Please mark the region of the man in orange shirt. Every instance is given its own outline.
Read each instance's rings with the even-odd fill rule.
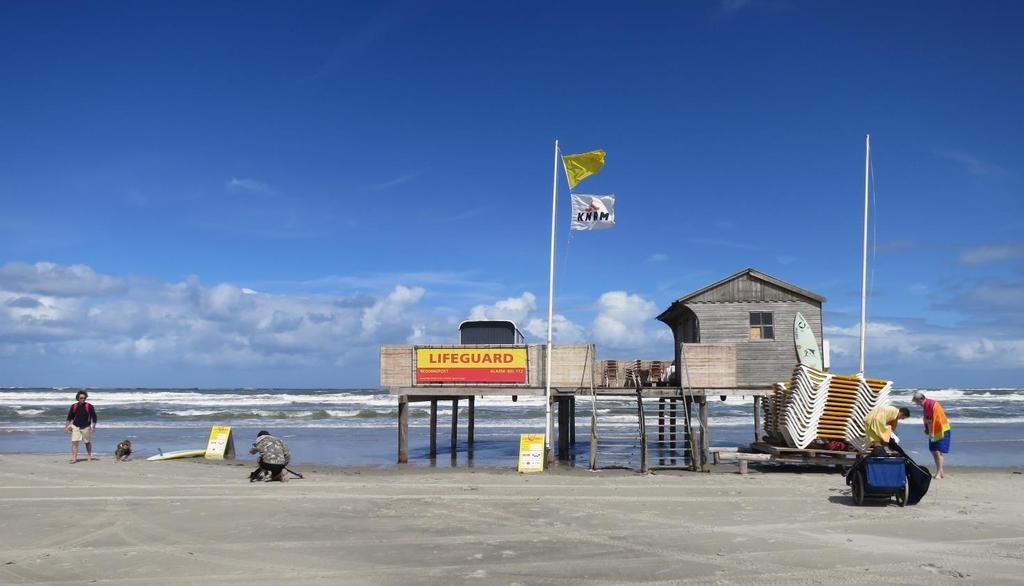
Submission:
[[[924,430],[929,437],[929,449],[932,453],[936,466],[936,471],[933,477],[937,479],[944,479],[944,455],[949,452],[951,437],[951,429],[949,421],[940,403],[933,399],[928,399],[921,391],[916,391],[913,395],[912,400],[915,404],[921,406],[923,410]]]

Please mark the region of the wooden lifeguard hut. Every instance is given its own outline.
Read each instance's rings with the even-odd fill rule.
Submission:
[[[802,314],[818,340],[822,339],[822,306],[824,297],[752,268],[748,268],[677,299],[656,318],[672,328],[674,340],[675,366],[669,385],[678,387],[698,404],[701,428],[702,466],[706,466],[710,445],[707,431],[708,397],[754,396],[754,442],[760,442],[761,398],[769,394],[774,383],[789,378],[797,362],[793,326],[797,313]]]
[[[704,389],[743,390],[767,387],[778,381],[788,379],[797,361],[795,352],[793,326],[797,313],[802,313],[818,340],[822,339],[822,305],[825,301],[824,297],[751,268],[748,268],[677,299],[656,318],[672,328],[675,344],[675,363],[681,367],[675,369],[673,383]],[[684,370],[689,372],[690,379],[686,381]]]

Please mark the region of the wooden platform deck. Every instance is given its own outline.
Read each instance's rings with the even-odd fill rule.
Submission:
[[[422,397],[430,397],[438,399],[449,399],[455,397],[484,396],[545,396],[547,390],[542,386],[455,385],[421,385],[413,387],[394,387],[387,390],[393,396]],[[770,395],[773,391],[764,387],[721,389],[682,389],[678,387],[644,386],[642,390],[643,398],[676,397],[690,396],[695,397],[731,397],[744,396],[761,397]],[[636,396],[635,387],[594,387],[594,393],[599,396]],[[591,392],[590,388],[553,388],[552,396],[590,397]]]

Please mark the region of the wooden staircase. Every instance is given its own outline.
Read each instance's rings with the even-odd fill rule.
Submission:
[[[690,404],[682,397],[661,397],[652,399],[641,400],[645,416],[647,462],[649,470],[666,469],[675,469],[696,470],[697,459],[692,456],[696,453],[696,441],[690,426]]]
[[[642,473],[662,469],[697,470],[696,443],[690,424],[691,404],[683,397],[672,397],[644,398],[639,383],[635,393],[618,395],[599,395],[596,399],[597,404],[616,405],[620,407],[617,416],[631,414],[630,422],[614,425],[602,424],[596,410],[592,418],[590,468],[594,470],[601,468],[624,468],[636,470]],[[621,410],[623,404],[628,405],[627,409]]]

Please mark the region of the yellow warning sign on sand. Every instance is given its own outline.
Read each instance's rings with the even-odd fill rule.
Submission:
[[[518,471],[522,473],[537,472],[542,472],[544,468],[544,455],[545,447],[544,434],[521,434],[518,465]]]
[[[210,459],[234,459],[235,455],[235,451],[233,441],[233,437],[230,426],[212,426],[206,451],[205,458]]]

